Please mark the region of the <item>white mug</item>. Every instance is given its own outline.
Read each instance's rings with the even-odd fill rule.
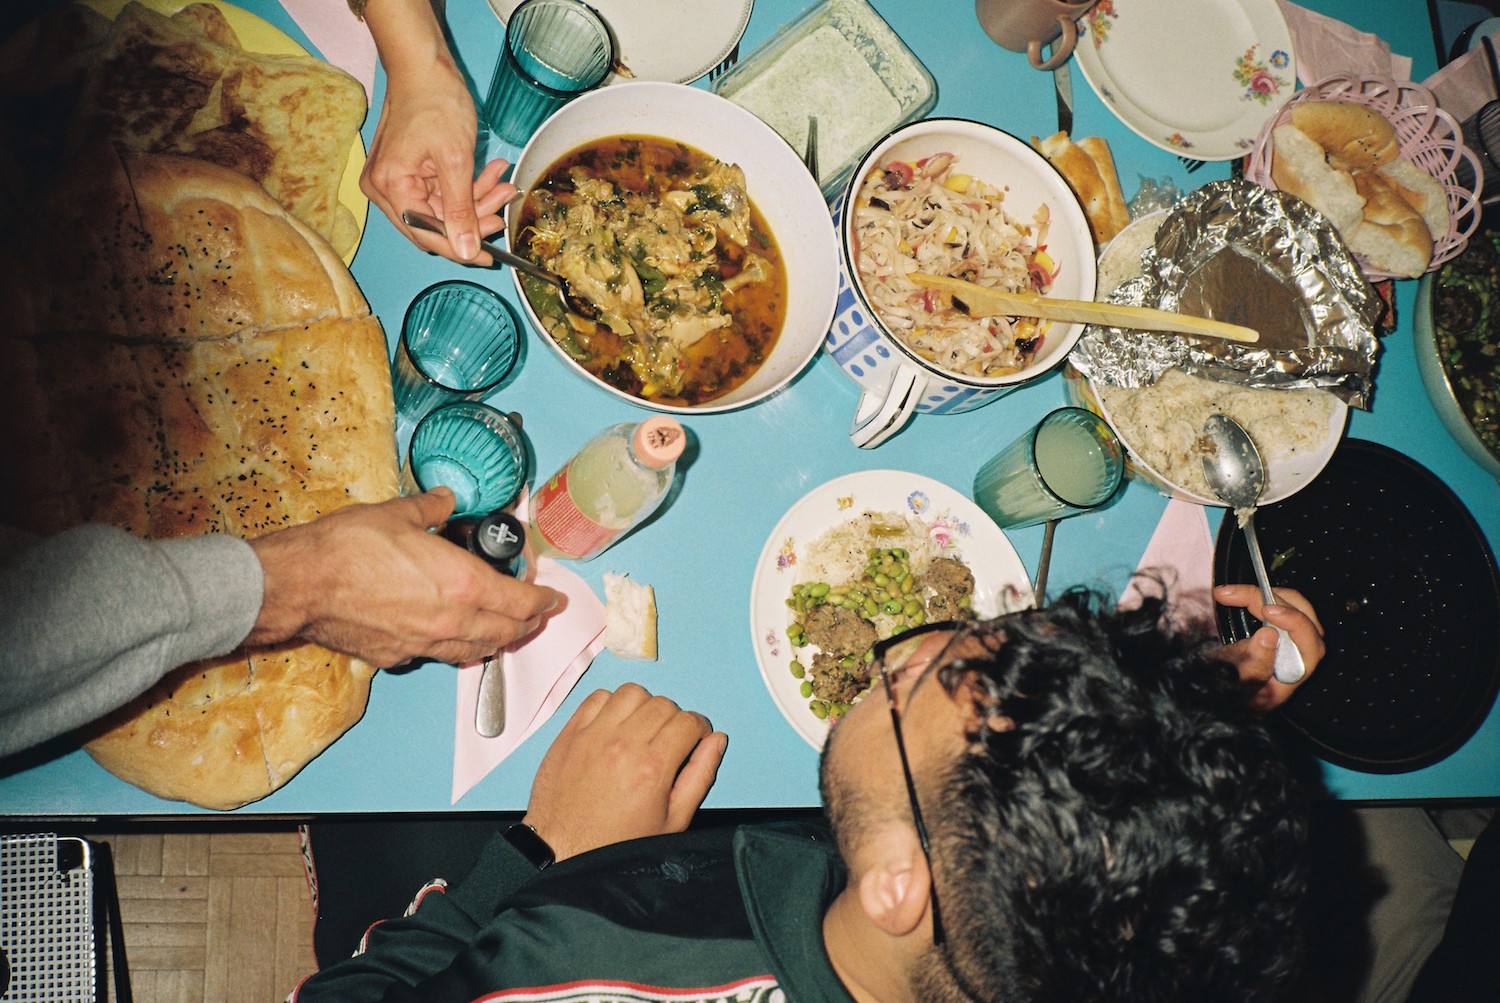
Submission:
[[[1092,300],[1097,273],[1093,238],[1080,203],[1056,169],[1026,143],[994,127],[963,119],[925,119],[899,128],[875,144],[858,164],[834,210],[840,250],[839,292],[834,319],[823,349],[862,390],[849,436],[856,446],[873,449],[899,431],[916,414],[956,414],[983,406],[1040,377],[1061,363],[1081,335],[1084,325],[1053,323],[1039,353],[1027,368],[1015,374],[989,377],[961,375],[941,369],[895,338],[877,318],[857,279],[856,253],[850,207],[869,171],[894,160],[917,160],[943,151],[957,154],[956,169],[1008,191],[1004,205],[1008,214],[1027,221],[1041,203],[1051,208],[1047,250],[1062,267],[1051,293],[1063,298]]]

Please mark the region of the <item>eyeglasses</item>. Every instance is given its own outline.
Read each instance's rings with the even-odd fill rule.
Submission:
[[[960,621],[930,623],[878,642],[872,648],[872,671],[879,673],[888,699],[895,738],[914,824],[928,869],[934,945],[941,946],[945,941],[932,861],[929,838],[918,800],[906,750],[893,680],[899,679],[911,668],[920,668],[923,674],[941,662],[948,651],[965,632]],[[951,631],[952,635],[935,655],[924,664],[912,661],[922,645],[923,636],[938,631]]]

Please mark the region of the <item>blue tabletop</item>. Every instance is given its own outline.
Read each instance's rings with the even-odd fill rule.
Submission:
[[[1061,376],[1054,373],[997,402],[967,414],[920,417],[877,450],[858,450],[846,434],[857,398],[856,387],[821,354],[784,393],[742,411],[684,420],[698,443],[697,457],[681,473],[681,492],[653,523],[577,571],[600,592],[603,571],[625,571],[655,587],[660,614],[660,661],[642,664],[600,654],[561,712],[456,804],[450,804],[456,672],[439,664],[377,675],[365,719],[281,790],[235,815],[520,809],[542,754],[573,707],[589,691],[634,680],[710,717],[731,739],[709,808],[816,805],[816,753],[786,723],[763,685],[751,647],[747,613],[754,562],[774,525],[793,503],[822,482],[852,471],[892,468],[922,473],[967,492],[980,461],[1065,400]],[[933,113],[987,121],[1023,138],[1056,131],[1052,79],[983,35],[969,0],[875,1],[874,6],[937,77],[939,97]],[[1420,384],[1410,338],[1415,282],[1395,284],[1399,329],[1384,341],[1373,411],[1352,413],[1349,435],[1381,442],[1419,459],[1463,499],[1493,545],[1500,541],[1500,488],[1447,436]],[[530,341],[517,372],[491,401],[521,414],[542,476],[598,429],[647,414],[578,379],[541,342]],[[1050,572],[1052,589],[1079,583],[1123,589],[1167,503],[1149,485],[1131,483],[1107,510],[1061,524]],[[77,751],[0,778],[0,811],[32,815],[158,815],[200,812],[190,806],[162,801],[117,780]],[[1500,713],[1493,712],[1478,733],[1443,762],[1416,772],[1386,776],[1324,768],[1333,794],[1352,799],[1500,797]],[[392,340],[408,303],[425,286],[443,279],[480,277],[514,300],[511,282],[417,252],[373,209],[352,270]],[[1144,178],[1171,178],[1183,191],[1228,174],[1228,164],[1211,163],[1190,174],[1179,160],[1130,132],[1095,96],[1074,63],[1075,134],[1108,138],[1128,198]],[[1413,79],[1421,80],[1435,69],[1432,33],[1424,4],[1325,0],[1309,5],[1379,35],[1414,60]],[[484,0],[448,0],[448,17],[461,61],[481,89],[486,86],[503,30]],[[802,11],[807,0],[757,0],[741,46],[747,53]],[[1035,570],[1043,530],[1033,527],[1008,534],[1030,571]],[[274,0],[241,3],[306,42]],[[375,126],[373,113],[364,130],[367,144]]]

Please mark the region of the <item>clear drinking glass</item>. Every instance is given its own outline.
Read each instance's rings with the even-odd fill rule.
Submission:
[[[505,37],[482,112],[491,130],[507,143],[524,146],[538,126],[547,116],[571,99],[599,85],[609,73],[614,54],[608,28],[595,10],[578,0],[526,0],[514,9],[506,25]]]
[[[478,402],[460,401],[440,406],[427,414],[415,428],[401,477],[403,494],[420,493],[439,486],[448,486],[456,496],[455,518],[485,514],[509,505],[516,497],[527,475],[526,453],[518,425],[500,411]]]
[[[510,372],[517,357],[520,336],[517,319],[511,306],[496,292],[471,282],[449,281],[433,285],[419,294],[407,309],[393,367],[393,386],[397,413],[405,422],[415,423],[436,406],[458,400],[480,400],[494,390]]]
[[[974,500],[1003,529],[1021,528],[1085,512],[1110,500],[1121,482],[1125,458],[1117,436],[1103,419],[1089,411],[1068,406],[1049,413],[1039,423],[984,464],[975,477]]]

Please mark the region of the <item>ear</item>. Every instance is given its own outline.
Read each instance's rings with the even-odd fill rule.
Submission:
[[[867,864],[857,879],[859,901],[872,924],[889,936],[902,937],[916,930],[926,916],[930,902],[931,876],[914,831],[891,827],[875,838],[875,845],[866,858]]]
[[[1012,730],[1015,726],[1014,720],[1003,713],[985,713],[986,696],[975,679],[971,676],[953,695],[958,706],[966,733],[973,734],[979,731],[981,725],[992,732],[1004,732]]]

